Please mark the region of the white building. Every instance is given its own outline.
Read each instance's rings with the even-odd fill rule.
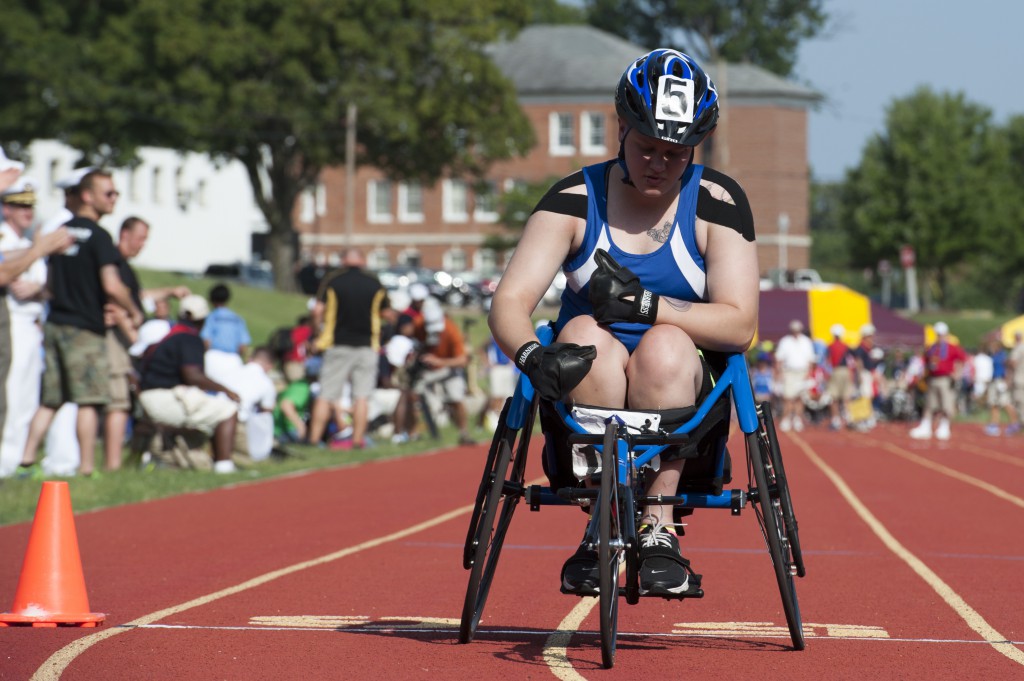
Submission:
[[[120,224],[127,216],[138,216],[151,225],[148,244],[132,264],[137,267],[158,270],[201,273],[212,263],[251,263],[253,234],[266,233],[266,222],[254,201],[250,182],[242,164],[236,161],[216,165],[208,155],[145,147],[137,153],[142,162],[133,169],[111,167],[116,188],[121,192],[114,213],[100,222],[116,238]],[[63,192],[55,184],[70,172],[80,156],[79,152],[59,142],[44,140],[31,143],[25,173],[40,182],[36,217],[41,223],[63,206]]]

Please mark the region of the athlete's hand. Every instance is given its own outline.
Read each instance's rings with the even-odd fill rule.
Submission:
[[[551,401],[563,400],[583,379],[589,371],[596,356],[596,346],[581,346],[570,343],[553,343],[545,347],[534,340],[520,347],[515,356],[515,363],[529,378],[535,390],[544,398]]]
[[[659,296],[643,287],[638,277],[630,269],[622,267],[604,249],[598,249],[595,253],[596,270],[591,276],[589,284],[589,300],[594,309],[594,317],[600,324],[609,324],[615,322],[634,322],[654,325],[657,315]]]

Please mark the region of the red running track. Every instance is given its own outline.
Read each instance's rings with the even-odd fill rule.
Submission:
[[[687,529],[684,551],[704,577],[706,598],[682,603],[650,599],[620,607],[620,637],[614,670],[601,669],[596,608],[558,592],[559,568],[578,540],[585,518],[576,509],[547,507],[537,514],[519,505],[476,640],[467,646],[455,642],[467,578],[460,562],[469,509],[485,457],[483,446],[349,467],[78,515],[76,523],[91,607],[110,616],[101,629],[0,629],[0,679],[305,679],[660,678],[750,675],[762,679],[1024,679],[1024,620],[1020,615],[1019,576],[1024,554],[1024,462],[1019,439],[984,437],[978,427],[960,426],[949,443],[911,441],[902,426],[883,425],[871,433],[809,431],[781,435],[809,575],[796,583],[808,640],[805,652],[792,652],[770,562],[752,512],[700,511]],[[27,524],[0,528],[0,609],[12,602],[29,530]],[[539,476],[539,457],[533,456],[531,477]],[[737,456],[737,481],[746,477]]]

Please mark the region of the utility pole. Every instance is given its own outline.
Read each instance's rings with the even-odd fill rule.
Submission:
[[[357,110],[356,104],[350,102],[347,107],[346,126],[346,164],[345,187],[345,204],[344,217],[346,240],[346,246],[350,247],[354,245],[355,174],[356,174],[355,157]]]

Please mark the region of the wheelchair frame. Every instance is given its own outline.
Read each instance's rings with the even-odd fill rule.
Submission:
[[[773,565],[794,650],[804,650],[805,643],[793,577],[805,575],[796,519],[769,403],[755,405],[745,355],[729,354],[725,369],[693,417],[670,434],[632,434],[615,417],[609,418],[604,434],[591,434],[578,425],[563,403],[554,405],[561,419],[570,429],[569,443],[593,445],[602,458],[599,488],[526,486],[524,480],[526,459],[539,402],[526,375],[521,376],[514,395],[506,401],[478,489],[463,554],[463,567],[470,572],[458,641],[466,644],[473,639],[487,598],[506,533],[519,500],[523,498],[534,512],[547,505],[593,504],[585,540],[597,549],[599,560],[599,591],[602,661],[606,669],[614,665],[619,595],[632,605],[639,601],[639,565],[637,532],[642,504],[671,504],[678,508],[726,508],[738,516],[749,501],[753,507]],[[644,495],[642,467],[669,446],[683,443],[725,394],[730,392],[746,445],[748,482],[745,489],[735,487],[715,493],[681,493],[673,497],[651,497]],[[722,477],[726,455],[724,438],[716,450],[715,477]],[[551,342],[554,332],[547,326],[537,329],[542,344]],[[704,593],[697,587],[675,598],[702,597]],[[620,588],[620,567],[625,563],[625,584]]]

